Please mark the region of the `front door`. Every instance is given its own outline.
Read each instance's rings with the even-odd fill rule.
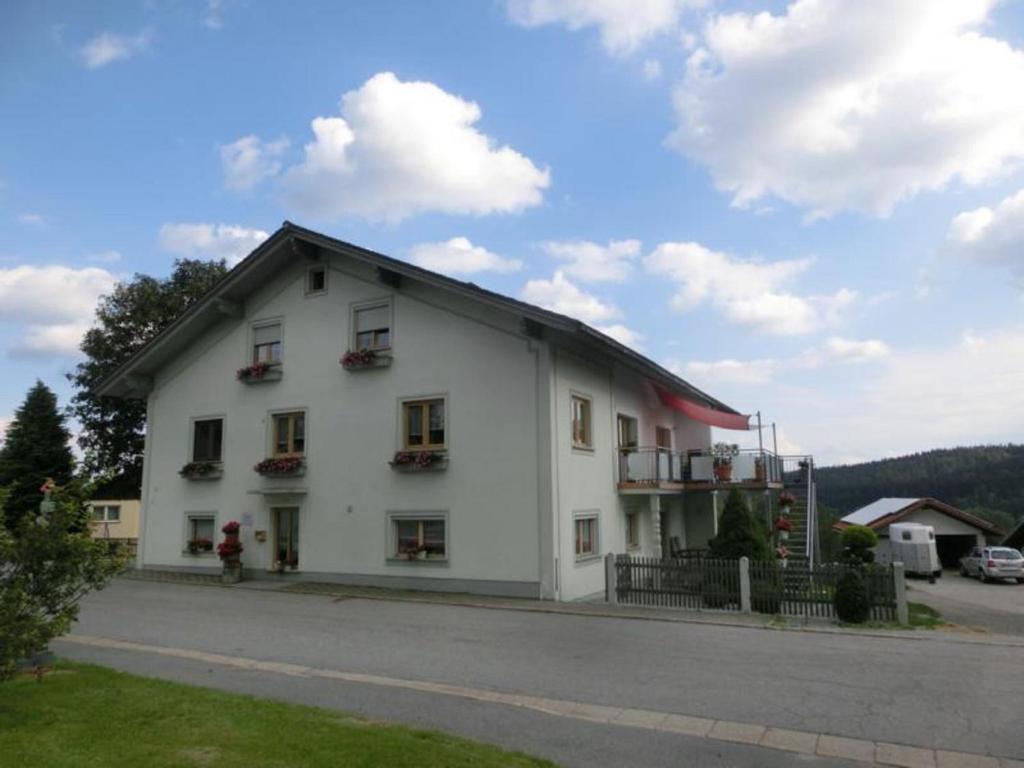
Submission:
[[[295,507],[273,507],[272,512],[274,539],[274,566],[279,570],[285,569],[294,570],[299,567],[299,509]]]

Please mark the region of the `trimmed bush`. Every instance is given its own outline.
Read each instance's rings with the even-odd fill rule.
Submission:
[[[754,612],[765,614],[775,615],[780,613],[783,594],[783,575],[780,568],[775,567],[769,573],[762,575],[751,575],[751,607]]]
[[[857,624],[867,621],[870,615],[871,606],[867,586],[863,577],[859,570],[852,569],[845,572],[841,577],[837,585],[834,600],[834,607],[837,616],[841,622]]]
[[[875,531],[865,525],[850,525],[842,531],[842,542],[846,559],[853,564],[869,564],[874,562],[874,555],[873,548],[878,544],[878,537]]]
[[[710,552],[713,557],[735,559],[746,556],[752,561],[774,561],[774,556],[763,524],[754,516],[743,495],[738,489],[733,488],[729,494],[719,522],[719,533],[710,543]]]

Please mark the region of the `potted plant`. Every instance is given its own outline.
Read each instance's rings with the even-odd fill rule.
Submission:
[[[385,367],[389,365],[391,360],[390,356],[384,356],[373,350],[363,348],[356,350],[348,350],[342,357],[339,362],[345,370],[359,370],[368,368]]]
[[[263,379],[270,369],[270,364],[263,362],[259,362],[240,368],[236,372],[236,379],[243,382],[247,381]]]
[[[254,465],[254,471],[263,476],[299,476],[303,474],[305,469],[304,460],[302,457],[278,457],[274,458],[267,458]]]
[[[712,447],[711,452],[713,459],[713,469],[715,480],[721,482],[730,482],[732,478],[732,464],[733,458],[739,454],[739,449],[738,445],[719,442]]]
[[[447,465],[447,454],[443,451],[424,450],[424,451],[398,451],[389,463],[393,469],[406,472],[427,471],[434,471],[444,469]]]
[[[783,491],[779,496],[778,502],[780,507],[783,509],[783,514],[788,514],[788,510],[796,501],[795,495],[787,491]]]
[[[222,466],[219,462],[209,461],[193,461],[185,464],[179,471],[179,475],[184,478],[191,480],[214,479],[218,478],[222,476]]]
[[[790,555],[790,552],[785,544],[780,544],[775,550],[776,557],[780,560],[783,567],[786,567],[787,561]]]
[[[217,547],[217,553],[221,560],[223,568],[222,583],[236,583],[241,580],[242,570],[240,557],[244,549],[239,539],[240,524],[236,521],[230,521],[223,526],[221,530],[225,535],[225,539]]]
[[[792,529],[792,522],[789,517],[782,515],[776,519],[774,526],[779,541],[782,542],[788,541],[789,535]]]
[[[213,551],[213,543],[211,539],[205,538],[194,538],[187,543],[187,551],[191,554],[195,555],[200,553]]]
[[[807,482],[809,475],[810,462],[806,459],[803,459],[798,462],[798,466],[800,474],[800,478],[803,482]]]
[[[765,462],[763,454],[755,456],[755,480],[758,482],[763,482],[766,478]]]

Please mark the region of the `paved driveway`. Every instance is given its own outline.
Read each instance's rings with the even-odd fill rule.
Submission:
[[[941,612],[946,619],[956,624],[983,629],[991,633],[1002,634],[1024,635],[1024,586],[1011,581],[983,583],[976,579],[960,577],[956,571],[948,571],[932,585],[923,579],[908,579],[908,599],[930,605]]]
[[[555,702],[594,705],[599,711],[632,709],[1004,757],[1024,757],[1024,732],[1019,728],[1021,707],[1005,704],[1024,700],[1024,645],[967,642],[933,633],[903,634],[900,638],[825,634],[363,600],[136,581],[121,581],[86,599],[75,635],[142,643],[147,649],[59,642],[59,652],[149,674],[355,711],[367,715],[438,728],[547,756],[567,766],[678,765],[785,766],[795,762],[819,768],[847,763],[746,745],[550,716],[483,700],[470,702],[439,690],[447,685],[510,696],[546,697]],[[950,680],[975,680],[974,686],[950,688]],[[416,681],[428,682],[435,689],[415,688]]]

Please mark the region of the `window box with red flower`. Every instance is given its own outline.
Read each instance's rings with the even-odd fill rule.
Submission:
[[[448,458],[446,451],[422,450],[420,451],[398,451],[389,463],[392,468],[396,471],[407,473],[420,472],[434,472],[447,470]]]
[[[378,368],[385,368],[391,365],[392,359],[390,355],[381,354],[374,350],[368,349],[348,350],[339,361],[343,368],[348,371],[354,371]]]
[[[193,461],[185,464],[179,471],[179,475],[188,480],[198,481],[203,480],[213,480],[220,479],[223,475],[223,466],[220,462],[208,461]]]
[[[299,477],[304,475],[306,470],[304,457],[277,457],[264,459],[254,466],[254,471],[265,477]]]
[[[283,374],[281,367],[277,364],[262,362],[259,362],[240,368],[236,372],[236,379],[242,383],[251,384],[264,382],[277,381],[281,379]]]

